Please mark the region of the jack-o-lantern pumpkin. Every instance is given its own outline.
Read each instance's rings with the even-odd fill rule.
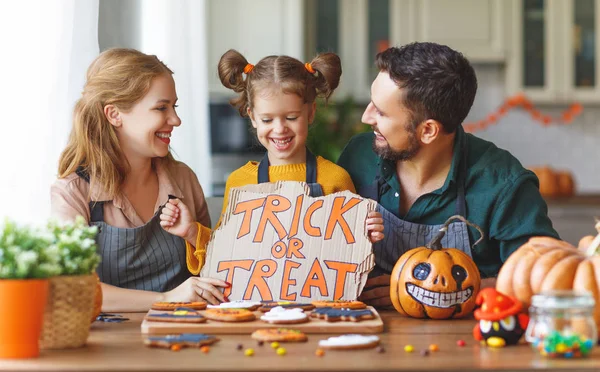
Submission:
[[[96,273],[94,273],[94,277],[95,276],[97,280],[97,284],[95,287],[95,292],[94,309],[92,315],[91,322],[94,322],[99,314],[101,313],[101,309],[103,300],[103,297],[100,279]]]
[[[451,222],[458,219],[477,229],[481,233],[481,237],[475,244],[483,239],[483,233],[479,227],[460,216],[452,216],[445,222],[444,226],[436,236],[425,246],[412,249],[402,255],[397,262],[391,274],[390,295],[393,306],[402,315],[418,318],[446,319],[463,317],[471,313],[476,305],[475,300],[480,288],[481,280],[479,271],[475,263],[466,253],[454,248],[443,248],[441,242]]]

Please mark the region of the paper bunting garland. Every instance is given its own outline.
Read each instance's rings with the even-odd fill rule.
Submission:
[[[517,95],[510,97],[499,107],[497,111],[490,114],[484,119],[477,122],[467,123],[463,124],[464,131],[471,133],[485,129],[491,125],[495,124],[505,115],[511,110],[520,107],[529,112],[532,118],[533,119],[541,123],[542,126],[548,126],[554,123],[566,125],[571,123],[573,119],[582,113],[584,107],[579,103],[574,103],[571,105],[557,118],[542,114],[533,104],[529,99],[522,94],[517,94]]]

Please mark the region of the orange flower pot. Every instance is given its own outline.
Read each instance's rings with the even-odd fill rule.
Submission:
[[[39,355],[39,342],[48,292],[48,280],[32,279],[12,280],[0,279],[0,358],[33,358]]]

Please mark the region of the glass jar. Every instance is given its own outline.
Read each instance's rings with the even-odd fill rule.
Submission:
[[[589,355],[592,349],[596,344],[598,335],[593,315],[595,304],[595,300],[589,292],[563,291],[551,291],[532,296],[532,304],[530,308],[530,321],[525,336],[527,341],[543,356],[573,358]]]

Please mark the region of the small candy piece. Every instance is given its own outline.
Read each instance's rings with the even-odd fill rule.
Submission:
[[[245,350],[244,354],[247,356],[253,356],[254,354],[254,350],[255,349],[249,348]]]
[[[439,350],[439,346],[436,344],[431,344],[429,347],[429,349],[430,351],[435,352]]]
[[[276,350],[276,353],[281,356],[285,355],[286,353],[286,349],[282,347],[278,347]]]
[[[426,349],[422,349],[424,350],[421,350],[420,355],[424,357],[429,356],[430,352],[430,351]]]
[[[263,346],[264,345],[264,341],[262,340],[260,340],[257,342],[258,346]]]
[[[243,344],[238,344],[236,348],[238,349],[236,350],[242,350],[243,348]]]
[[[462,347],[464,347],[466,344],[467,343],[463,340],[458,340],[457,342],[457,346]]]
[[[205,345],[201,347],[200,350],[200,351],[204,353],[208,353],[210,351],[210,347],[206,345]]]
[[[568,348],[566,347],[568,346],[563,343],[559,343],[556,347],[556,352],[560,353],[564,353],[566,352]]]
[[[404,347],[404,351],[409,353],[414,351],[414,347],[411,345],[407,345]]]
[[[180,344],[174,344],[169,348],[173,351],[180,351],[182,347],[182,345]]]
[[[321,357],[325,355],[325,351],[324,350],[319,348],[315,351],[315,355]]]
[[[277,342],[273,342],[272,341],[271,346],[273,349],[277,349],[279,347],[279,343]]]
[[[385,352],[385,348],[382,346],[378,346],[376,350],[379,353],[383,353]]]

